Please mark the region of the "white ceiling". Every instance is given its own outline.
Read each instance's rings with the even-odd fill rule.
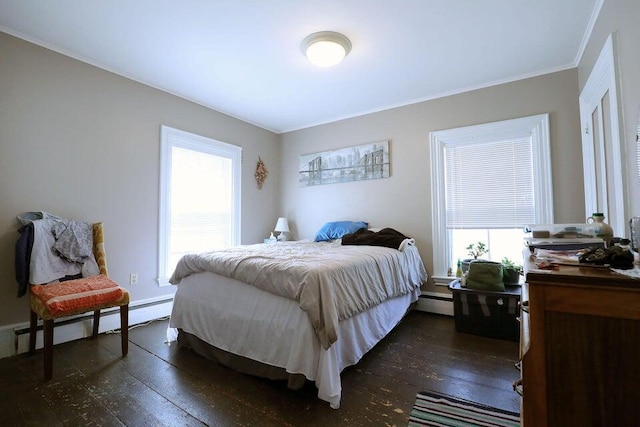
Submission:
[[[89,63],[177,95],[278,133],[293,130],[505,82],[575,67],[604,0],[170,0],[0,0],[0,30]],[[300,41],[310,33],[327,30],[338,31],[350,38],[354,48],[344,62],[333,68],[317,68],[307,61],[300,50]]]

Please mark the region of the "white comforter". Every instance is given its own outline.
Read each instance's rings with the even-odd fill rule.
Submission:
[[[307,313],[323,347],[327,350],[337,339],[338,320],[350,317],[390,298],[408,293],[422,284],[427,278],[426,270],[415,246],[409,246],[403,251],[383,247],[365,246],[343,246],[337,243],[293,242],[239,246],[206,253],[185,255],[179,262],[169,282],[177,286],[183,278],[198,272],[209,271],[247,283],[269,292],[298,302],[301,309]]]

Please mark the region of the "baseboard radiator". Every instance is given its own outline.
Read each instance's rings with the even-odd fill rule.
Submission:
[[[453,299],[451,295],[447,294],[433,292],[423,291],[418,301],[416,309],[422,311],[452,316],[454,315],[453,308]]]
[[[58,344],[88,337],[92,334],[92,312],[83,315],[62,319],[54,323],[54,344]],[[131,303],[129,307],[129,321],[130,327],[143,323],[169,316],[171,312],[173,297],[163,299],[142,301],[137,303]],[[28,322],[0,332],[0,358],[8,357],[28,352],[29,336],[29,327]],[[439,293],[423,291],[417,303],[416,309],[422,311],[453,316],[453,301],[450,295]],[[99,333],[116,330],[120,328],[119,308],[102,310]],[[43,338],[41,321],[39,323],[36,339],[36,349],[43,348]]]
[[[93,312],[62,319],[54,323],[54,345],[91,336],[93,324]],[[129,304],[129,327],[170,316],[173,301],[173,297],[144,301]],[[0,358],[28,352],[29,336],[29,325],[27,323],[13,328],[13,352],[6,347],[0,350]],[[99,334],[120,329],[120,311],[118,306],[114,308],[106,309],[101,311]],[[42,322],[39,321],[36,339],[36,349],[43,348]],[[10,337],[6,336],[5,341]]]

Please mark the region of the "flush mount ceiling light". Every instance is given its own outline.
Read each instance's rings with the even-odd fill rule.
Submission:
[[[314,33],[306,37],[301,44],[301,50],[310,61],[314,64],[323,67],[329,67],[340,63],[351,50],[351,42],[347,37],[339,33],[328,31]]]

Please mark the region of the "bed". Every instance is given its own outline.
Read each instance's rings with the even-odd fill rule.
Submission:
[[[306,380],[315,381],[319,398],[326,401],[335,409],[339,408],[341,396],[340,374],[343,369],[354,364],[397,325],[420,295],[420,285],[428,278],[417,248],[409,242],[400,250],[383,246],[342,245],[340,241],[324,242],[299,241],[240,246],[208,253],[187,255],[181,259],[170,281],[177,286],[170,324],[180,343],[239,371],[274,379],[287,379],[291,388],[300,387]]]

